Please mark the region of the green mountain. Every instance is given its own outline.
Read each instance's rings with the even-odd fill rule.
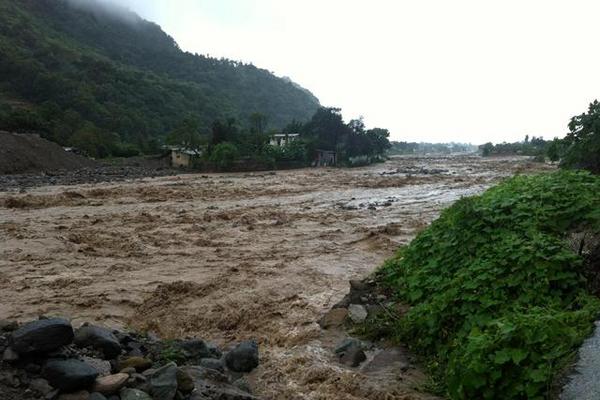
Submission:
[[[182,51],[174,40],[157,25],[144,20],[130,11],[107,5],[97,0],[0,0],[0,125],[1,129],[22,131],[33,130],[41,132],[45,137],[63,144],[98,143],[99,155],[117,153],[132,145],[146,151],[154,147],[172,130],[186,119],[195,119],[202,130],[209,131],[214,120],[234,118],[245,123],[251,114],[258,112],[268,116],[269,128],[280,128],[293,120],[307,120],[319,107],[319,99],[287,78],[279,78],[264,69],[225,59],[216,59]]]

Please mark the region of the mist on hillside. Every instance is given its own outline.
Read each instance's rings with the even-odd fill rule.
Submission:
[[[129,23],[137,23],[142,20],[138,15],[127,8],[111,0],[66,0],[71,6],[91,12],[97,17],[108,16],[115,18],[115,17]]]

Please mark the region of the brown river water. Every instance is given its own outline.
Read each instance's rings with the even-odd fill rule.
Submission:
[[[257,394],[267,399],[428,399],[417,391],[424,378],[417,368],[402,373],[388,368],[353,369],[337,364],[331,349],[344,333],[322,332],[316,321],[348,291],[348,280],[364,278],[438,216],[439,211],[461,197],[477,194],[509,175],[553,169],[521,158],[481,158],[474,156],[425,156],[421,157],[394,157],[384,164],[352,169],[302,169],[272,173],[198,174],[146,179],[128,182],[42,187],[18,194],[0,191],[0,318],[27,320],[43,314],[69,316],[75,325],[89,320],[110,327],[153,331],[163,337],[198,336],[226,346],[242,339],[255,338],[261,345],[261,365],[249,378]]]

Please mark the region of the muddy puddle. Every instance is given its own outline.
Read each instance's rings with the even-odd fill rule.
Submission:
[[[477,157],[459,156],[455,157],[396,157],[384,164],[354,169],[308,169],[271,173],[190,175],[88,185],[41,187],[22,193],[0,192],[0,317],[26,320],[41,314],[64,315],[79,321],[94,321],[109,326],[152,330],[165,337],[199,336],[225,345],[246,338],[256,338],[261,346],[261,366],[250,376],[256,393],[267,399],[425,399],[415,388],[424,380],[419,369],[405,369],[405,354],[370,355],[373,361],[359,370],[338,365],[331,351],[343,333],[323,332],[316,321],[348,291],[348,280],[364,278],[437,216],[441,209],[463,196],[479,193],[501,179],[514,174],[552,169],[520,158],[481,159]]]

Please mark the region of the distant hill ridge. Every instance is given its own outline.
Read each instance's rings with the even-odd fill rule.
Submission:
[[[163,137],[183,120],[191,117],[198,120],[202,128],[208,130],[214,120],[233,117],[245,122],[252,113],[259,112],[268,116],[271,127],[279,128],[294,120],[307,120],[319,107],[319,99],[287,78],[278,78],[266,70],[226,59],[221,60],[183,52],[174,40],[158,26],[123,8],[109,7],[97,0],[0,0],[0,92],[0,128],[11,130],[38,130],[49,139],[68,145],[96,142],[100,151],[125,151],[130,144],[142,149],[156,146],[157,139]]]

